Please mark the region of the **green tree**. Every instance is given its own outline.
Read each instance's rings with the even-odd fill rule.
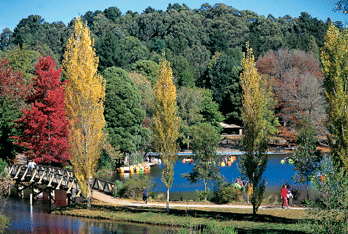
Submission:
[[[320,151],[316,151],[316,142],[317,144],[316,132],[312,124],[308,119],[304,119],[300,127],[299,134],[297,138],[298,148],[294,154],[295,166],[294,168],[296,172],[293,178],[299,183],[306,183],[307,189],[307,197],[309,200],[309,183],[310,179],[315,173],[319,169],[321,158]]]
[[[255,215],[262,201],[266,183],[262,176],[266,168],[268,158],[266,153],[267,145],[267,134],[265,114],[266,106],[267,105],[263,91],[261,88],[261,78],[256,69],[254,57],[252,51],[252,50],[247,43],[246,53],[243,56],[242,64],[243,68],[240,79],[243,92],[242,107],[242,119],[244,123],[244,135],[242,141],[242,146],[245,153],[242,158],[241,163],[242,169],[242,173],[247,177],[252,188],[251,202],[253,206],[253,214]]]
[[[22,73],[24,79],[27,84],[31,83],[34,75],[35,70],[34,66],[39,60],[39,56],[41,55],[37,52],[32,50],[29,50],[25,44],[21,47],[17,46],[11,50],[6,51],[5,56],[5,57],[9,62],[9,64],[14,71],[17,71]]]
[[[140,73],[146,77],[151,83],[152,86],[154,86],[157,81],[157,78],[158,64],[150,60],[138,60],[137,62],[132,65],[132,71],[134,71]]]
[[[134,82],[126,71],[121,68],[111,67],[104,70],[103,76],[106,81],[105,112],[105,117],[107,124],[107,128],[110,142],[113,147],[119,146],[122,153],[132,153],[143,148],[146,145],[150,135],[149,129],[143,127],[142,124],[145,118],[145,112],[141,107],[141,97],[137,88]]]
[[[173,79],[172,70],[168,61],[163,57],[159,67],[158,80],[155,86],[155,106],[152,127],[153,125],[154,144],[156,151],[161,155],[164,166],[162,173],[162,178],[167,190],[167,199],[166,203],[167,207],[167,212],[169,212],[169,191],[173,183],[174,177],[174,165],[176,161],[178,148],[176,141],[178,136],[179,119],[177,115],[176,92],[176,88],[173,83]]]
[[[75,24],[75,29],[67,44],[63,62],[63,69],[68,82],[65,89],[65,96],[66,112],[70,125],[69,138],[71,158],[71,162],[74,168],[74,173],[79,183],[82,193],[87,198],[87,209],[91,208],[92,190],[90,180],[95,176],[97,164],[100,157],[105,138],[104,130],[105,120],[104,116],[105,82],[102,76],[97,72],[98,62],[93,46],[95,41],[91,40],[89,28],[81,22],[81,18],[78,18]]]
[[[193,171],[182,175],[183,178],[187,178],[192,183],[196,183],[199,179],[203,180],[205,196],[205,201],[207,198],[207,183],[214,180],[219,181],[221,178],[219,170],[215,163],[218,156],[216,152],[219,143],[221,139],[220,135],[216,128],[208,123],[200,123],[192,127],[191,131],[191,135],[192,139],[191,144],[192,150],[197,160],[194,165]]]
[[[320,172],[324,177],[316,177],[313,181],[313,186],[317,191],[319,195],[315,201],[309,200],[306,206],[310,209],[307,210],[311,216],[316,218],[309,220],[307,224],[311,233],[325,234],[348,233],[348,225],[347,221],[348,217],[348,204],[347,200],[348,194],[348,182],[346,172],[343,168],[339,168],[335,167],[335,163],[328,157],[321,163]]]
[[[227,53],[221,54],[222,55],[216,54],[215,58],[208,64],[207,72],[207,76],[203,82],[203,86],[211,90],[215,101],[219,104],[219,109],[227,118],[229,122],[233,122],[240,121],[241,105],[241,93],[239,81],[239,74],[241,70],[240,62],[242,58],[242,52],[241,48],[235,48]]]
[[[348,112],[344,110],[348,109],[348,94],[346,88],[348,84],[348,72],[347,67],[348,55],[347,51],[348,47],[348,31],[344,30],[341,34],[334,24],[331,24],[327,32],[324,46],[321,51],[321,55],[322,69],[325,77],[324,82],[326,99],[328,104],[327,109],[327,114],[328,114],[326,126],[329,132],[328,138],[331,151],[331,155],[335,163],[337,168],[343,167],[348,171]]]
[[[178,89],[177,96],[178,114],[181,119],[179,138],[182,142],[182,143],[187,145],[187,149],[189,149],[190,137],[190,129],[194,124],[198,124],[203,120],[203,116],[200,112],[202,108],[202,102],[205,100],[199,88],[192,88],[182,87]]]

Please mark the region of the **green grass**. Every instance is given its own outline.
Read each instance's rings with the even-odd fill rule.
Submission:
[[[260,209],[256,217],[252,216],[252,209],[222,208],[172,208],[170,214],[167,213],[165,208],[153,207],[135,207],[129,206],[111,205],[95,201],[92,204],[91,210],[85,210],[86,204],[79,204],[72,206],[62,207],[55,210],[55,214],[69,215],[73,216],[131,222],[166,226],[197,230],[203,230],[213,222],[220,229],[233,227],[240,233],[306,233],[306,227],[300,222],[310,218],[305,210],[300,210],[264,209]]]

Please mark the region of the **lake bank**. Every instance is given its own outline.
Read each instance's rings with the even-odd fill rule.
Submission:
[[[171,207],[171,213],[167,213],[165,207],[151,206],[145,206],[113,205],[97,201],[93,201],[91,210],[85,210],[86,204],[80,204],[57,208],[53,213],[57,214],[81,217],[104,219],[118,221],[123,221],[135,223],[148,224],[173,228],[203,228],[213,222],[219,227],[233,227],[240,233],[305,233],[305,227],[300,221],[310,218],[304,209],[291,209],[287,210],[279,209],[271,209],[263,208],[258,211],[257,217],[253,217],[251,207],[241,208],[228,208],[224,206],[218,207]],[[175,206],[175,203],[170,204]]]

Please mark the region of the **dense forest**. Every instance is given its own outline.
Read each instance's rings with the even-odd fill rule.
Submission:
[[[269,95],[271,108],[275,108],[280,121],[283,136],[289,137],[288,131],[294,129],[301,112],[308,111],[312,114],[313,120],[321,131],[324,117],[323,105],[324,101],[322,83],[324,79],[319,66],[320,48],[324,45],[325,33],[332,22],[329,18],[324,22],[303,12],[296,19],[288,15],[277,18],[271,15],[265,17],[248,10],[240,11],[232,7],[221,4],[210,5],[205,3],[198,9],[191,9],[184,4],[169,4],[166,11],[159,10],[149,7],[140,13],[129,11],[123,13],[116,7],[110,7],[102,11],[88,11],[81,17],[90,29],[99,61],[99,70],[106,80],[105,118],[109,129],[110,142],[114,145],[119,145],[122,152],[133,152],[140,147],[145,147],[151,137],[148,128],[152,118],[153,86],[156,81],[159,61],[163,53],[171,65],[175,81],[179,111],[182,122],[180,130],[181,145],[187,145],[189,127],[203,121],[215,124],[222,122],[241,124],[241,91],[239,76],[242,71],[241,60],[248,41],[257,61],[257,66],[271,90]],[[28,83],[34,75],[34,66],[39,60],[39,56],[52,56],[59,66],[62,62],[67,41],[74,29],[75,18],[67,25],[62,22],[47,23],[40,15],[30,15],[19,22],[13,32],[7,28],[0,34],[0,60],[6,59],[13,70],[21,72]],[[11,130],[2,126],[2,139]],[[343,28],[342,22],[334,22],[337,28]],[[4,117],[5,110],[1,113]]]

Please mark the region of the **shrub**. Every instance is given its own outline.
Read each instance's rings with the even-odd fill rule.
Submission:
[[[201,201],[206,201],[210,193],[210,189],[208,188],[207,187],[207,191],[196,191],[196,193],[198,197],[198,202]]]
[[[230,203],[233,201],[240,201],[242,195],[242,191],[240,189],[234,188],[230,186],[222,186],[219,190],[214,192],[214,196],[213,201],[217,203],[222,204]]]
[[[0,215],[0,233],[4,233],[6,226],[7,228],[8,221],[9,221],[7,217],[3,215]]]
[[[142,193],[143,187],[146,187],[147,191],[152,187],[152,181],[147,177],[143,178],[134,178],[136,179],[131,178],[125,181],[121,189],[120,188],[118,193],[120,197],[125,198],[130,198],[141,199],[142,197]]]
[[[159,193],[157,196],[156,200],[159,201],[165,201],[166,199],[166,197],[164,193]]]
[[[0,159],[0,173],[2,176],[6,176],[6,172],[5,169],[7,165],[8,165],[6,161],[2,159]]]
[[[114,191],[114,196],[116,197],[120,197],[120,192],[123,187],[123,185],[124,185],[122,181],[117,180],[113,183],[115,184]]]
[[[187,228],[183,227],[179,230],[178,234],[191,234],[195,233],[210,234],[237,234],[238,232],[232,227],[225,227],[217,226],[217,222],[215,221],[211,221],[204,225],[199,225],[193,226],[189,224]]]

